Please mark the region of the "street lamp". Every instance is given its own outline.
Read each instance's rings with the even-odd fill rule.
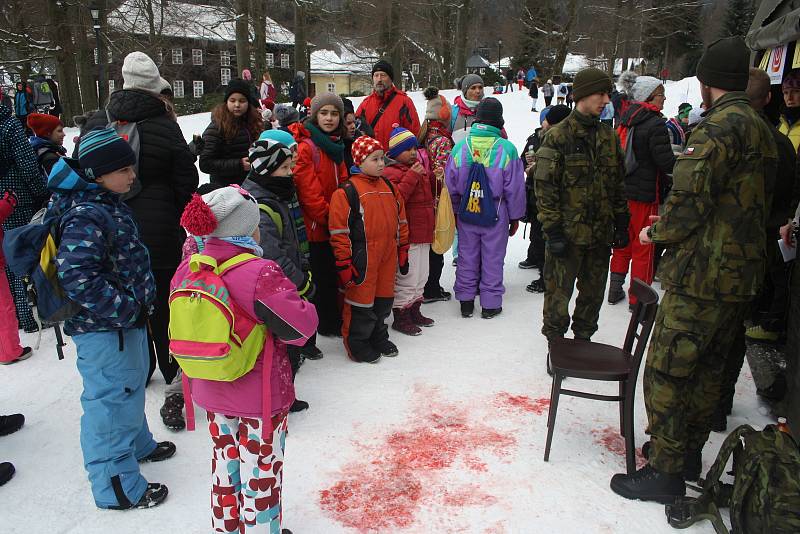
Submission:
[[[98,71],[98,108],[102,108],[106,102],[106,93],[107,89],[104,82],[105,76],[105,69],[104,65],[106,60],[101,43],[100,34],[100,9],[93,7],[90,11],[93,21],[93,27],[95,35],[97,53]]]
[[[502,75],[502,67],[501,60],[502,56],[501,52],[503,43],[502,39],[498,39],[498,69],[501,73]]]

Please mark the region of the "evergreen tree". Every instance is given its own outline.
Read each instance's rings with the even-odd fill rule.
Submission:
[[[755,15],[756,8],[754,0],[728,0],[727,8],[725,13],[725,17],[721,31],[720,37],[725,37],[736,36],[744,38],[749,30]]]

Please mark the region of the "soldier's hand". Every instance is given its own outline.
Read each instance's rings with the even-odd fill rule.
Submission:
[[[651,226],[647,226],[640,231],[639,238],[641,244],[646,245],[651,244],[653,243],[648,234],[650,227]]]
[[[790,222],[780,228],[780,235],[785,245],[791,247],[795,247],[792,236],[793,224]]]
[[[559,257],[565,257],[567,250],[567,240],[563,233],[560,229],[551,229],[546,236],[546,241],[547,249],[552,256]]]

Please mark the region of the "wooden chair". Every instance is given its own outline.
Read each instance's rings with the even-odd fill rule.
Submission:
[[[637,299],[622,348],[584,340],[566,339],[553,340],[550,347],[550,363],[553,373],[553,379],[548,418],[548,431],[543,461],[548,461],[557,412],[559,398],[561,394],[596,400],[619,402],[621,435],[625,438],[627,472],[632,475],[636,470],[634,435],[634,400],[639,369],[655,320],[659,297],[656,291],[639,279],[632,279],[632,292]],[[619,382],[619,395],[611,396],[566,389],[562,389],[562,380],[567,377],[594,380]]]

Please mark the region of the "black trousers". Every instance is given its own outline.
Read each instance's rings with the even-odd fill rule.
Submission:
[[[341,334],[342,318],[339,303],[338,280],[336,272],[335,258],[330,243],[326,242],[309,242],[310,260],[311,269],[316,287],[316,293],[312,301],[316,308],[319,319],[318,331],[321,335],[330,336],[337,336]]]
[[[389,339],[388,328],[386,321],[391,312],[394,297],[376,297],[372,307],[363,307],[346,304],[350,309],[350,322],[345,341],[352,357],[358,361],[371,360],[384,342]]]
[[[168,333],[169,317],[169,306],[170,282],[176,269],[153,269],[156,291],[156,296],[153,308],[153,312],[148,321],[148,345],[150,352],[150,366],[148,377],[148,382],[155,371],[157,365],[167,384],[170,384],[175,377],[179,367],[177,361],[171,358],[169,351],[169,337]]]
[[[444,264],[444,259],[443,255],[435,253],[431,248],[429,251],[429,276],[424,289],[424,295],[438,295],[441,287],[440,280]]]
[[[544,97],[546,106],[550,106],[553,98],[553,96],[546,96]]]
[[[530,223],[530,242],[527,253],[527,260],[537,265],[543,266],[545,257],[545,240],[544,240],[542,223],[534,216]]]

